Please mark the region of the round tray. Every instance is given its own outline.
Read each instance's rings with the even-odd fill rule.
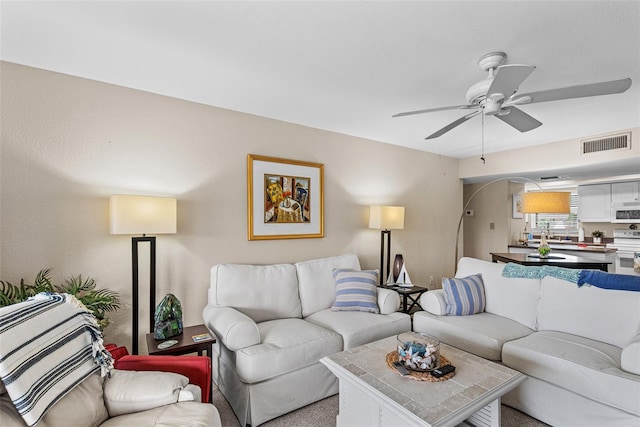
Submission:
[[[438,382],[447,380],[451,378],[455,375],[455,371],[438,378],[434,377],[431,373],[427,371],[423,372],[415,371],[408,369],[409,373],[406,377],[409,377],[415,380],[421,381]],[[398,361],[398,351],[392,351],[386,355],[386,363],[389,368],[393,371],[401,375],[393,364],[393,363]],[[450,363],[448,359],[441,354],[440,357],[440,366],[446,365]]]

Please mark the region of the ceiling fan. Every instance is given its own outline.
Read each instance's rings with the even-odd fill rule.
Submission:
[[[507,57],[505,52],[492,52],[481,57],[478,62],[478,66],[488,73],[488,77],[471,86],[467,91],[466,96],[468,104],[405,112],[396,114],[391,117],[397,117],[457,109],[466,110],[474,110],[425,138],[432,139],[439,137],[472,118],[482,113],[496,117],[521,132],[526,132],[539,127],[542,123],[515,106],[550,101],[622,93],[630,87],[632,82],[630,78],[590,84],[566,87],[522,94],[516,93],[520,84],[535,70],[536,66],[512,64],[503,65]]]

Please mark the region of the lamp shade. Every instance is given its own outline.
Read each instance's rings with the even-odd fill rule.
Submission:
[[[370,213],[369,228],[385,230],[396,229],[404,229],[404,207],[392,206],[370,206]]]
[[[112,195],[110,198],[110,234],[175,234],[177,231],[177,200],[173,198],[127,195]]]
[[[570,192],[551,192],[543,191],[541,192],[527,192],[522,194],[522,202],[521,213],[570,213]]]

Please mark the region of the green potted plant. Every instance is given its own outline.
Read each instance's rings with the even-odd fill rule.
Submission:
[[[541,240],[538,248],[538,252],[541,258],[547,258],[551,250],[546,238],[546,232],[542,232],[541,235]]]
[[[41,292],[48,292],[67,293],[73,295],[93,313],[102,331],[111,322],[105,313],[117,310],[120,306],[120,300],[119,293],[106,289],[96,289],[97,283],[92,277],[84,278],[80,275],[70,277],[61,284],[54,284],[50,276],[51,269],[47,268],[40,271],[35,278],[33,284],[26,284],[22,278],[19,285],[14,285],[7,281],[0,281],[0,306],[5,306],[21,302]]]
[[[596,244],[600,244],[604,235],[604,232],[597,230],[596,230],[591,233],[591,234],[593,238],[593,243]]]

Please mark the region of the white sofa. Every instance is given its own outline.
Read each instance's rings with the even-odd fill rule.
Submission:
[[[420,301],[423,311],[414,314],[413,325],[414,330],[432,335],[444,342],[487,359],[498,361],[527,375],[527,381],[503,397],[503,402],[553,426],[640,426],[640,292],[603,289],[592,286],[583,286],[548,275],[538,279],[502,277],[504,265],[470,258],[461,258],[456,276],[460,278],[481,273],[485,289],[486,305],[484,312],[465,316],[446,315],[446,302],[443,289],[423,294]]]
[[[211,268],[211,282],[208,294],[208,303],[203,312],[204,323],[215,333],[217,340],[213,352],[213,380],[232,407],[241,425],[251,424],[255,426],[338,392],[337,378],[319,362],[321,357],[412,329],[409,315],[397,312],[401,300],[396,292],[378,288],[377,293],[380,314],[355,311],[330,311],[336,292],[333,270],[337,268],[360,270],[359,260],[354,254],[287,264],[261,265],[223,264]]]

